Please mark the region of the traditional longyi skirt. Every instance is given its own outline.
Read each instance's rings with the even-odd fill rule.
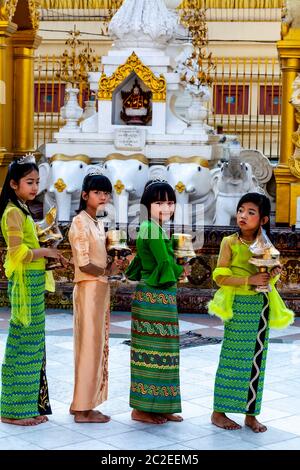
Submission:
[[[45,282],[45,272],[38,270],[28,270],[26,273],[26,282],[30,291],[31,307],[31,324],[27,327],[15,324],[12,320],[10,323],[2,371],[1,412],[1,416],[12,419],[20,419],[34,417],[40,415],[51,414],[48,391],[48,387],[46,375],[45,340],[45,308],[44,304]],[[9,281],[9,296],[13,282]]]
[[[266,295],[262,294],[255,295],[236,295],[233,306],[233,319],[225,323],[224,337],[216,377],[214,395],[214,411],[228,413],[239,413],[251,415],[259,415],[261,407],[269,336],[268,317],[268,300]]]
[[[181,411],[181,404],[179,374],[179,332],[176,296],[176,286],[163,290],[149,287],[141,282],[136,289],[132,305],[131,356],[131,375],[130,406],[135,409],[148,412],[163,413],[173,413]]]
[[[75,371],[74,392],[71,407],[72,411],[82,411],[94,409],[105,401],[108,396],[108,364],[109,342],[110,298],[110,291],[109,284],[95,280],[89,281],[82,281],[75,284],[73,295],[74,317],[74,347]]]

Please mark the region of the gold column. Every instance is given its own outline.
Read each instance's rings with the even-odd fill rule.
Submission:
[[[282,73],[282,109],[281,132],[281,146],[279,164],[275,171],[276,185],[276,224],[290,224],[292,219],[292,209],[293,203],[291,195],[291,191],[292,185],[300,181],[291,173],[288,161],[294,152],[294,145],[292,141],[292,135],[297,128],[294,107],[290,104],[290,100],[292,92],[292,85],[298,73],[300,73],[300,30],[291,29],[283,39],[277,43],[278,51],[281,63]]]
[[[10,39],[17,29],[17,25],[7,20],[3,21],[0,21],[0,189],[1,189],[6,173],[6,169],[12,158],[13,154],[10,153],[12,144],[12,117],[13,113],[12,84],[12,72],[13,68]]]
[[[36,150],[34,148],[34,50],[40,45],[42,38],[38,36],[34,30],[27,30],[23,31],[19,31],[13,36],[14,60],[14,110],[15,108],[14,118],[13,152],[17,155],[22,155],[27,152]]]

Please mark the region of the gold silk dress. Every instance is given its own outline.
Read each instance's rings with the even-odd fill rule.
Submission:
[[[95,276],[82,272],[79,268],[92,263],[98,267],[106,268],[107,263],[106,242],[104,227],[101,221],[96,221],[83,210],[73,219],[69,233],[69,239],[72,250],[75,270],[73,298],[74,322],[74,351],[75,373],[74,393],[71,407],[72,411],[83,411],[93,409],[108,399],[108,356],[110,297],[109,283],[106,276]]]

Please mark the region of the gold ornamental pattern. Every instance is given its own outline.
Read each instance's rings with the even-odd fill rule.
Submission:
[[[18,0],[0,0],[0,21],[11,21],[14,15],[17,6]]]
[[[28,0],[28,4],[30,16],[30,18],[33,30],[36,31],[39,29],[40,17],[40,13],[41,1],[39,0]]]
[[[293,156],[288,159],[288,164],[291,172],[295,177],[300,178],[300,112],[295,112],[296,121],[299,125],[299,127],[297,131],[292,134],[292,141],[295,146],[295,152]]]
[[[104,72],[99,81],[99,86],[98,99],[103,101],[108,100],[112,100],[113,93],[116,89],[130,74],[134,72],[152,92],[152,102],[166,102],[166,89],[167,85],[165,77],[161,74],[160,77],[156,77],[149,67],[145,66],[134,52],[133,52],[126,62],[126,63],[118,67],[114,73],[109,78]]]
[[[295,177],[300,178],[300,159],[298,159],[294,157],[290,157],[288,161],[288,164],[291,172]]]

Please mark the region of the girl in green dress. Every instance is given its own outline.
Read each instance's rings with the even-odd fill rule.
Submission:
[[[255,265],[249,263],[249,259],[253,256],[249,248],[256,238],[262,226],[269,235],[270,225],[270,201],[266,196],[256,193],[248,193],[242,197],[237,206],[237,224],[239,228],[239,232],[223,238],[221,245],[217,266],[212,277],[220,288],[209,305],[209,313],[217,315],[225,321],[224,336],[218,369],[216,375],[214,394],[214,409],[211,420],[213,424],[224,429],[233,430],[242,428],[239,424],[227,417],[225,413],[240,413],[245,414],[245,424],[257,433],[267,431],[266,427],[257,420],[256,416],[260,413],[262,398],[269,334],[269,327],[278,328],[284,328],[293,322],[293,312],[286,308],[275,287],[281,268],[276,266],[268,273],[258,273]],[[256,293],[255,286],[267,286],[269,282],[273,290],[268,293]]]
[[[34,199],[38,191],[39,177],[38,169],[32,156],[10,164],[0,199],[1,230],[7,246],[7,250],[4,267],[6,275],[9,281],[8,290],[11,306],[11,317],[4,359],[2,366],[1,421],[5,423],[26,426],[38,425],[48,420],[47,415],[51,413],[46,375],[45,342],[45,313],[44,302],[45,280],[45,257],[60,258],[57,249],[40,248],[33,219],[26,203]]]
[[[162,225],[172,219],[175,211],[176,196],[171,186],[164,181],[154,180],[147,183],[141,201],[141,210],[145,212],[136,243],[137,252],[136,256],[126,271],[127,277],[131,280],[139,280],[132,303],[131,354],[131,374],[130,405],[133,409],[132,414],[132,419],[149,423],[160,424],[170,421],[182,421],[182,417],[173,413],[181,412],[181,405],[179,375],[179,336],[178,317],[176,299],[176,283],[184,268],[176,264],[171,243]]]

